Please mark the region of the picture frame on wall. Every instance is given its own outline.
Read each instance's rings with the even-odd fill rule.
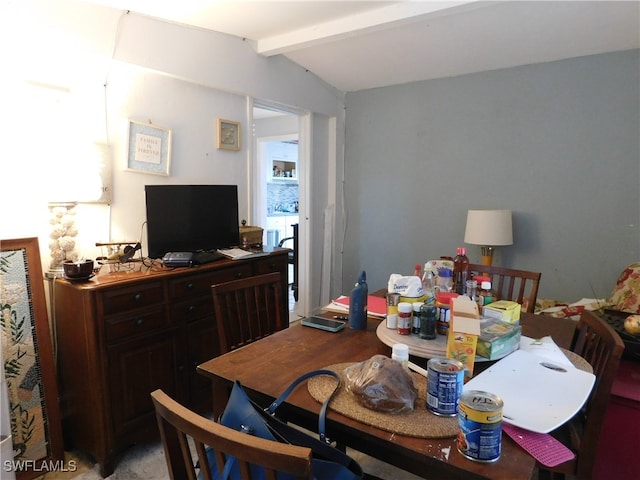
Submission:
[[[240,123],[235,121],[227,120],[218,118],[217,123],[217,148],[225,150],[238,151],[240,150]]]
[[[126,169],[129,171],[140,172],[158,175],[169,176],[170,171],[171,149],[171,139],[172,135],[170,129],[147,123],[140,122],[129,120],[129,130],[127,160],[127,164]]]

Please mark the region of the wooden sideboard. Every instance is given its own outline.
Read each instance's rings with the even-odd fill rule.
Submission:
[[[73,283],[63,279],[55,279],[52,300],[53,305],[57,367],[65,437],[72,447],[92,455],[100,465],[100,472],[103,477],[112,473],[118,455],[129,445],[159,438],[150,392],[159,388],[196,411],[212,411],[211,383],[195,372],[197,365],[218,355],[219,349],[210,288],[213,284],[266,273],[280,272],[282,279],[282,311],[288,311],[287,270],[287,249],[280,249],[267,256],[244,260],[220,260],[213,263],[192,268],[147,268],[137,263],[135,271],[108,272],[109,266],[103,266],[99,274],[87,282]]]

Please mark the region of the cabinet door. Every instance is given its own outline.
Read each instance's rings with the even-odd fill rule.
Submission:
[[[191,401],[191,408],[201,413],[212,410],[212,396],[211,381],[197,372],[196,367],[200,364],[213,358],[219,356],[219,342],[215,318],[211,315],[190,323],[187,325],[187,353],[188,359],[187,363],[189,386],[189,393]]]
[[[133,341],[108,346],[109,376],[109,385],[112,413],[113,428],[116,436],[130,434],[136,430],[142,431],[155,423],[155,414],[150,394],[154,390],[159,388],[180,402],[184,401],[185,384],[184,339],[182,330],[172,329],[159,334],[140,337]]]

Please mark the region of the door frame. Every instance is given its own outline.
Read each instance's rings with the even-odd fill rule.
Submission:
[[[309,217],[310,195],[310,163],[311,117],[311,113],[292,107],[255,99],[249,99],[248,110],[251,125],[254,125],[253,108],[261,108],[277,111],[285,114],[298,116],[298,163],[297,168],[299,195],[298,260],[298,298],[296,311],[301,315],[307,314],[310,297],[309,285],[310,245]],[[253,127],[252,136],[250,158],[250,182],[251,190],[255,193],[251,196],[250,203],[251,217],[266,222],[266,214],[263,215],[262,207],[266,202],[266,173],[260,162],[259,150],[263,142],[272,141],[276,138],[281,139],[287,135],[277,135],[258,138]]]

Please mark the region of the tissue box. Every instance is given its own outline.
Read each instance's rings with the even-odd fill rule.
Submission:
[[[480,332],[478,306],[476,303],[465,296],[460,296],[452,299],[451,306],[451,320],[447,339],[446,356],[460,361],[465,367],[464,377],[472,377],[475,359],[477,342]]]
[[[477,355],[481,356],[490,360],[494,360],[502,357],[518,349],[521,336],[521,326],[503,321],[498,319],[484,316],[480,318],[480,334],[477,342],[476,351]]]
[[[483,307],[482,315],[485,317],[495,318],[505,322],[518,324],[519,322],[521,311],[521,305],[513,301],[502,300],[494,302]]]

